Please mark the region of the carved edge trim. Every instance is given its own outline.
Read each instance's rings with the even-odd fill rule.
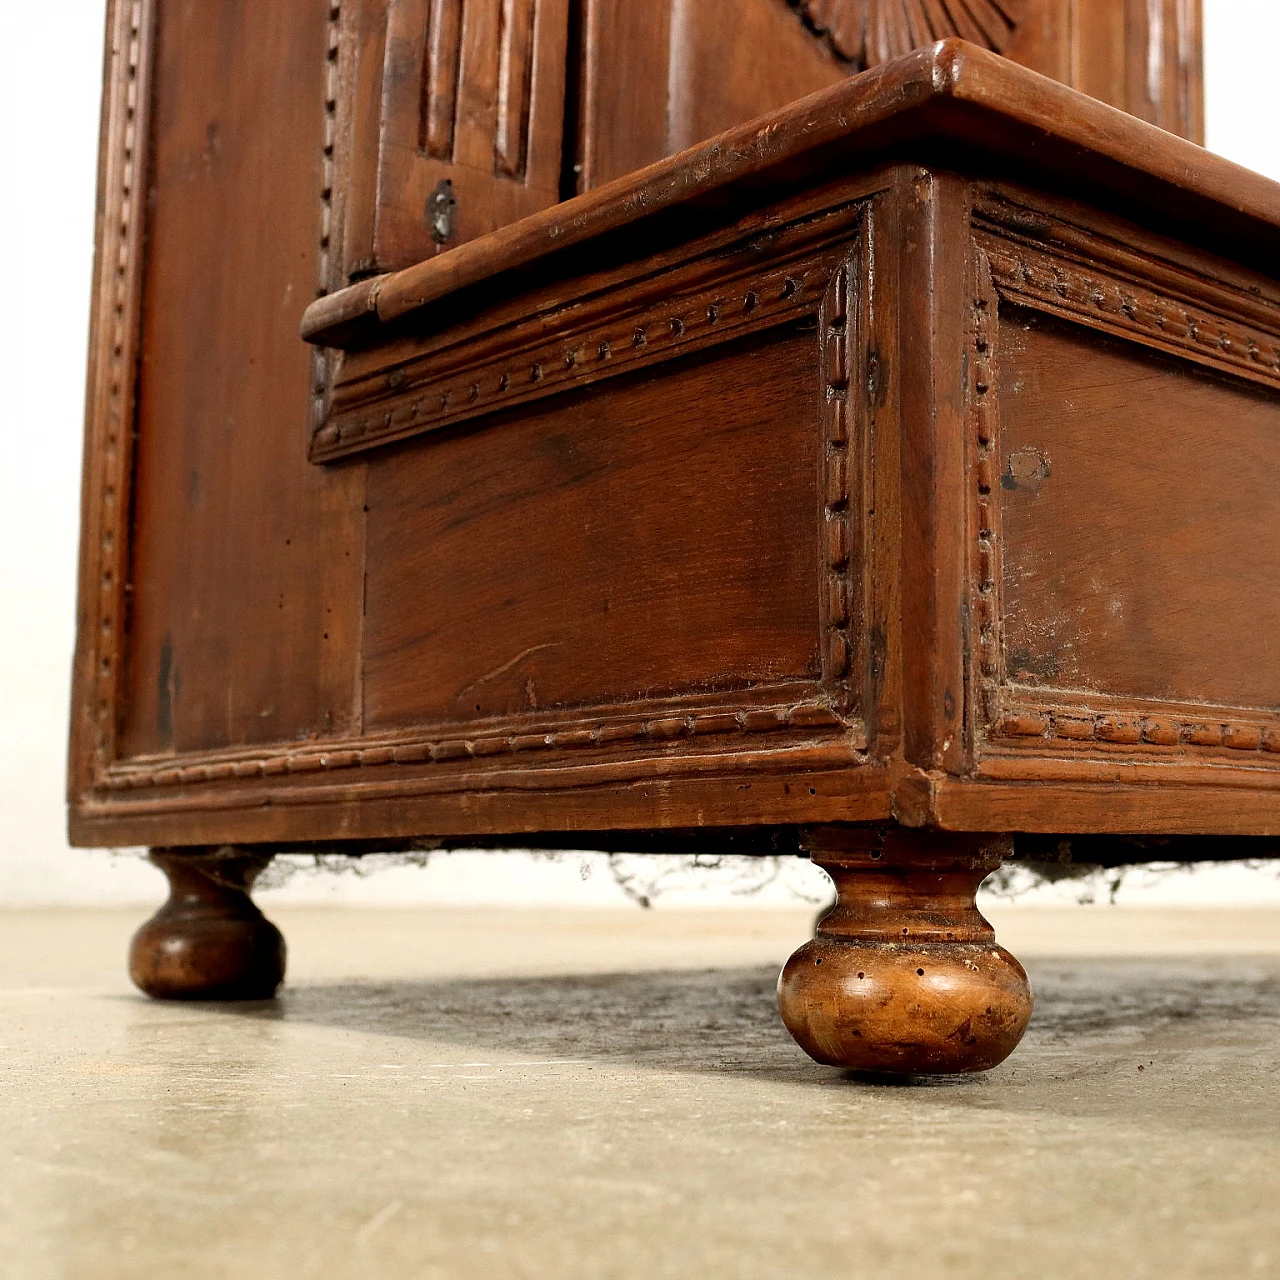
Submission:
[[[329,0],[326,31],[326,54],[321,161],[320,167],[321,185],[319,200],[319,232],[317,262],[317,299],[325,297],[335,285],[334,276],[336,224],[335,220],[334,187],[337,177],[335,156],[338,132],[338,100],[341,82],[340,58],[341,46],[341,0]],[[313,347],[311,360],[312,380],[312,433],[321,427],[327,415],[335,354],[328,348]]]
[[[979,237],[997,290],[1012,303],[1025,305],[1169,352],[1228,373],[1272,385],[1280,380],[1280,335],[1223,315],[1215,310],[1183,302],[1120,271],[1087,270],[1048,251],[1035,249],[985,234]]]
[[[403,368],[391,370],[382,381],[381,399],[375,404],[336,410],[312,438],[310,461],[322,463],[594,382],[782,323],[819,309],[818,290],[826,285],[833,256],[829,253],[674,297],[646,309],[613,315],[545,342],[518,344],[500,358],[453,368],[445,378],[426,373],[414,386]],[[387,391],[396,396],[388,408]]]
[[[114,766],[106,782],[110,790],[175,786],[277,775],[348,770],[395,764],[423,764],[480,759],[556,749],[598,748],[637,742],[666,745],[717,736],[762,734],[783,730],[840,730],[851,753],[866,749],[860,725],[847,722],[822,702],[806,701],[784,706],[769,706],[736,711],[722,710],[598,721],[592,724],[491,732],[487,734],[416,737],[373,743],[357,740],[255,753],[218,753],[184,763],[158,761]]]
[[[823,570],[824,592],[820,607],[823,682],[839,710],[847,712],[854,704],[853,671],[863,610],[853,588],[861,570],[859,511],[853,500],[853,477],[859,473],[855,417],[851,405],[852,364],[856,343],[860,343],[860,295],[865,287],[865,221],[860,227],[856,251],[835,268],[818,313],[823,369],[822,509],[824,561]]]
[[[78,711],[73,785],[101,786],[117,750],[117,717],[123,678],[129,586],[129,535],[141,292],[141,256],[145,202],[145,178],[155,0],[115,0],[107,29],[111,47],[103,126],[102,209],[95,269],[94,317],[88,389],[80,597],[83,614],[75,699]]]
[[[972,477],[975,522],[975,560],[972,589],[972,626],[976,632],[975,656],[978,672],[979,705],[976,709],[979,724],[991,725],[998,717],[1002,666],[1000,540],[1000,507],[995,493],[999,462],[999,411],[996,378],[996,345],[999,331],[998,300],[986,252],[979,250],[974,259],[975,278],[970,323],[969,397],[971,421]]]
[[[1092,712],[1086,709],[1065,710],[1007,706],[996,727],[996,736],[1019,741],[1056,739],[1064,742],[1171,748],[1225,749],[1256,754],[1280,755],[1280,720],[1250,720],[1228,715],[1222,718],[1115,712]]]

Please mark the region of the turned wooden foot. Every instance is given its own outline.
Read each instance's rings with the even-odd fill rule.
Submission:
[[[836,884],[838,902],[819,924],[816,937],[793,954],[779,978],[778,997],[783,1020],[803,1049],[819,1063],[874,1072],[939,1074],[984,1070],[1002,1062],[1021,1040],[1031,1014],[1032,998],[1025,970],[1013,956],[994,942],[994,931],[975,906],[975,893],[982,880],[999,866],[1010,845],[1006,837],[944,834],[893,828],[822,829],[808,834],[807,848]]]
[[[155,849],[150,858],[169,877],[170,899],[133,935],[128,966],[132,980],[144,992],[156,998],[222,1000],[271,998],[282,981],[285,967],[285,942],[279,930],[265,918],[249,896],[249,887],[270,860],[270,856],[232,846],[210,849]]]

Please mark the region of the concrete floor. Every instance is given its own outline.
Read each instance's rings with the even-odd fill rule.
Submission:
[[[0,1273],[5,1279],[179,1276],[322,1277],[861,1277],[1280,1277],[1280,911],[1024,910],[988,913],[1031,973],[1039,1003],[1027,1040],[1008,1065],[981,1077],[892,1086],[848,1078],[807,1061],[778,1024],[771,995],[778,963],[809,933],[809,911],[386,911],[349,909],[275,912],[291,944],[291,978],[279,1002],[235,1007],[159,1005],[132,994],[123,976],[122,951],[139,912],[0,912]]]

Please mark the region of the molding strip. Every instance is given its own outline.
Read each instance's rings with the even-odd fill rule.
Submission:
[[[109,59],[102,125],[103,155],[99,178],[99,215],[87,399],[79,599],[81,615],[77,646],[75,705],[79,713],[73,721],[72,786],[79,790],[101,784],[117,750],[117,713],[122,693],[129,583],[129,533],[141,299],[142,253],[155,0],[114,0],[108,15]]]
[[[322,773],[394,765],[420,765],[458,761],[470,762],[549,751],[641,745],[666,747],[726,736],[801,732],[808,738],[816,731],[840,740],[850,754],[865,749],[865,739],[859,722],[846,722],[823,701],[809,701],[744,709],[710,708],[681,714],[677,707],[664,714],[619,716],[588,722],[482,728],[468,737],[460,734],[412,735],[377,740],[356,739],[325,744],[311,743],[260,751],[232,751],[122,763],[113,768],[106,782],[110,789],[154,788],[301,773]],[[506,767],[502,759],[493,759],[494,773]]]

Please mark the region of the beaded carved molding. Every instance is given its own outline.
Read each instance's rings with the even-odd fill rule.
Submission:
[[[80,626],[76,658],[78,715],[73,724],[71,770],[73,783],[82,788],[102,780],[117,751],[116,714],[122,692],[128,588],[128,534],[139,335],[146,154],[155,7],[155,0],[112,0],[107,26],[108,62],[102,128],[105,147],[88,378],[86,472],[94,480],[86,489],[82,533],[81,606],[85,613]]]
[[[975,637],[976,731],[993,745],[1032,749],[1211,754],[1225,761],[1280,764],[1280,716],[1256,710],[1008,684],[1003,664],[999,489],[999,306],[1004,302],[1111,335],[1245,381],[1280,392],[1280,300],[1197,274],[1184,263],[1164,262],[1150,252],[1140,255],[1121,240],[994,196],[975,207],[974,297],[970,325],[969,386],[974,547],[971,595]]]
[[[106,782],[110,790],[180,786],[229,780],[305,774],[365,775],[374,766],[450,764],[493,771],[552,752],[580,755],[606,751],[613,760],[618,750],[690,747],[706,750],[718,739],[754,740],[769,734],[762,746],[782,748],[812,745],[814,733],[841,731],[841,740],[807,753],[817,762],[848,765],[866,748],[865,738],[823,702],[808,700],[785,705],[686,707],[682,714],[679,705],[611,708],[611,715],[593,720],[567,715],[543,724],[484,724],[393,736],[380,735],[343,741],[298,743],[275,748],[191,754],[178,757],[139,759],[114,766]],[[465,778],[453,777],[456,785],[466,786]]]
[[[369,356],[345,358],[330,391],[327,418],[312,437],[309,456],[315,463],[328,463],[379,446],[620,375],[772,327],[816,315],[828,283],[862,220],[861,201],[771,232],[768,265],[752,261],[751,236],[644,264],[644,269],[568,302],[561,295],[496,324],[463,325],[443,343],[396,342]]]

